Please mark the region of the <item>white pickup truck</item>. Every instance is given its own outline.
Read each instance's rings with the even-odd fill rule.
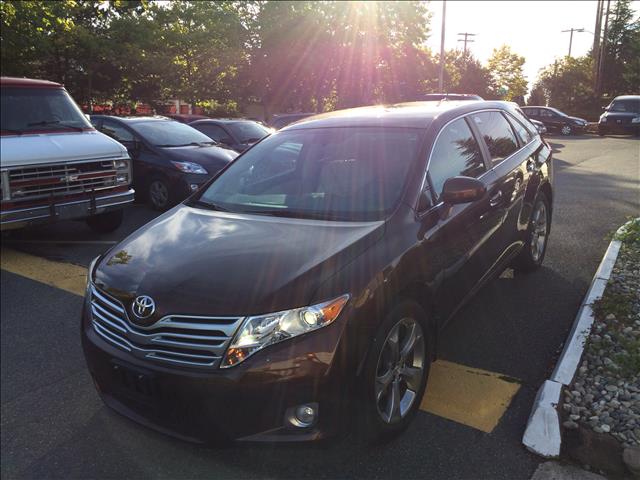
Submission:
[[[64,219],[85,219],[89,226],[97,232],[106,233],[117,229],[122,222],[124,207],[133,201],[135,191],[131,188],[132,174],[131,161],[126,149],[118,142],[95,130],[62,85],[53,82],[20,78],[2,77],[0,81],[1,92],[0,115],[0,161],[1,189],[0,228],[4,230]]]

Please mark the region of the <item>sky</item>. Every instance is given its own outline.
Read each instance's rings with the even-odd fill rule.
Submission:
[[[445,49],[462,48],[463,44],[457,41],[459,32],[477,33],[473,43],[468,44],[468,48],[483,64],[490,57],[493,49],[503,44],[509,45],[513,51],[525,57],[524,73],[529,83],[529,89],[537,77],[539,69],[566,55],[568,51],[570,34],[560,32],[572,28],[581,28],[593,32],[595,28],[597,1],[462,1],[448,0],[446,4]],[[430,1],[428,8],[432,12],[431,25],[431,34],[426,44],[436,53],[439,53],[442,21],[442,1]],[[583,56],[593,46],[593,33],[573,33],[572,56]],[[636,13],[640,12],[640,1],[633,2]]]

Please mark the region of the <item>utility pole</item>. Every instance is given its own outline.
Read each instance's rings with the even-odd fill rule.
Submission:
[[[577,32],[585,32],[584,28],[572,28],[567,30],[563,30],[562,33],[570,32],[570,39],[569,46],[568,57],[571,57],[572,43],[573,35],[574,31]]]
[[[464,36],[464,39],[460,38],[459,37],[458,42],[464,42],[464,46],[463,55],[466,59],[467,49],[467,44],[469,43],[473,43],[474,41],[473,39],[469,39],[469,37],[477,35],[474,33],[462,32],[464,33],[458,33],[458,36]]]
[[[610,5],[610,0],[607,0],[607,7],[606,11],[604,27],[603,36],[600,49],[599,61],[598,70],[596,90],[596,94],[600,95],[602,87],[602,77],[604,70],[606,56],[607,38],[609,21]]]
[[[597,10],[595,27],[594,32],[594,40],[592,49],[593,65],[593,75],[594,83],[593,87],[595,92],[597,90],[599,69],[600,57],[600,48],[601,36],[602,20],[604,4],[604,0],[597,0]]]
[[[442,19],[441,39],[440,58],[439,81],[439,92],[443,92],[444,86],[444,73],[445,41],[445,29],[446,7],[446,0],[443,0]]]

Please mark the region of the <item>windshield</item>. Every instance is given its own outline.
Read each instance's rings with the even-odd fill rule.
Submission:
[[[239,143],[254,143],[261,139],[270,133],[268,129],[257,123],[248,121],[236,122],[227,124],[227,127],[232,131],[233,135],[237,138]]]
[[[640,113],[640,100],[627,99],[629,100],[617,100],[613,101],[609,109],[610,111],[617,112],[623,112]]]
[[[393,209],[399,200],[409,171],[415,160],[422,131],[417,129],[386,128],[374,127],[370,128],[332,128],[285,131],[265,139],[235,161],[205,191],[195,203],[227,211],[307,218],[318,218],[334,220],[380,220]]]
[[[154,120],[145,122],[136,122],[129,125],[148,142],[155,146],[164,147],[172,147],[192,145],[211,144],[215,143],[207,136],[190,126],[173,120]]]
[[[41,130],[51,131],[56,130],[64,131],[88,129],[93,128],[86,118],[66,91],[61,88],[26,88],[6,87],[1,89],[0,114],[0,127],[3,132],[23,133]]]

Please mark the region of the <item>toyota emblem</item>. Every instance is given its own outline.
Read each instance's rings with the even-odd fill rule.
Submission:
[[[155,311],[155,304],[154,300],[150,296],[143,295],[136,297],[134,301],[133,300],[132,310],[135,316],[141,319],[145,319],[151,316]]]

